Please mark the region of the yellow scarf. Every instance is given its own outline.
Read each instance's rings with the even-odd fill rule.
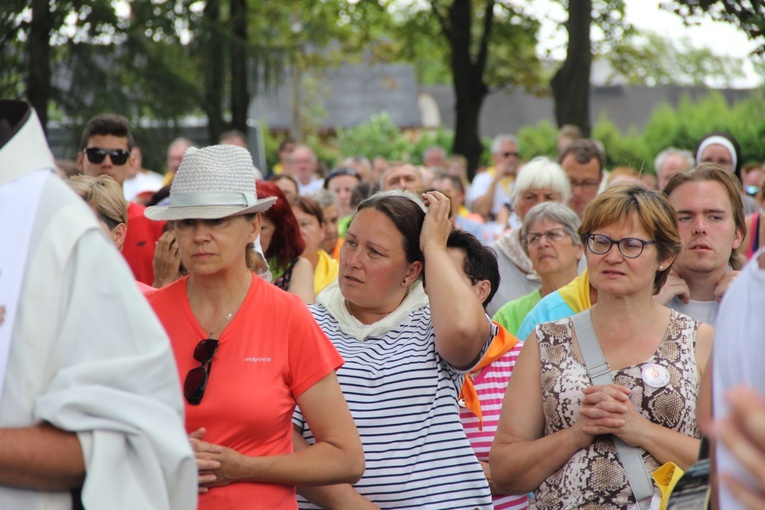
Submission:
[[[333,259],[323,250],[318,250],[318,259],[316,267],[314,271],[314,289],[316,296],[326,287],[337,279],[339,269],[339,265],[338,261]]]
[[[481,404],[477,392],[473,383],[473,377],[480,373],[482,369],[500,358],[515,346],[519,340],[501,325],[495,322],[494,323],[498,328],[498,331],[484,356],[475,368],[466,376],[460,395],[460,399],[464,401],[465,407],[478,417],[479,425],[479,430],[482,430],[482,415]]]
[[[588,272],[586,269],[578,276],[568,284],[557,290],[563,300],[573,311],[576,314],[588,309],[592,306],[590,298],[590,286],[589,281]]]

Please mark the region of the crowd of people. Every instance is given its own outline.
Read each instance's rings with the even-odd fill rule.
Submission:
[[[217,145],[199,146],[184,137],[169,144],[164,176],[144,169],[126,117],[98,114],[85,126],[73,170],[54,163],[33,110],[23,102],[0,101],[0,230],[19,250],[0,250],[0,384],[0,475],[0,507],[16,508],[391,509],[657,508],[664,495],[651,477],[663,465],[688,470],[712,447],[722,461],[710,481],[721,508],[761,508],[765,500],[765,433],[765,387],[759,377],[765,356],[759,345],[764,297],[765,182],[752,164],[744,169],[739,144],[729,133],[713,132],[699,140],[695,152],[669,147],[656,156],[654,177],[629,168],[607,169],[606,147],[568,125],[559,131],[557,158],[534,154],[522,160],[518,138],[499,134],[490,145],[492,163],[469,180],[466,159],[433,146],[423,153],[424,165],[344,154],[327,173],[310,146],[284,140],[275,167],[257,170],[241,133],[225,132]]]

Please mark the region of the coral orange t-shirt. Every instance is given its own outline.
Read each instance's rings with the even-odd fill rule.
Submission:
[[[154,277],[153,262],[156,244],[163,232],[165,221],[154,221],[144,216],[145,207],[129,201],[127,231],[122,250],[122,254],[130,267],[137,281],[141,282],[149,286],[153,285]]]
[[[185,403],[186,426],[188,433],[204,427],[208,430],[203,440],[231,448],[250,457],[292,453],[292,418],[296,398],[321,379],[342,365],[342,359],[300,299],[253,275],[252,283],[243,304],[219,337],[219,348],[212,359],[207,387],[201,403],[195,406]],[[198,342],[208,336],[193,314],[186,293],[187,276],[170,285],[151,293],[147,297],[168,333],[174,352],[182,385],[189,370],[201,365],[192,356]],[[199,509],[240,510],[253,508],[296,509],[295,487],[286,485],[240,482],[223,487],[213,488],[199,497]]]

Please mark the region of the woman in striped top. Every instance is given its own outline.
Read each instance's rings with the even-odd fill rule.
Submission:
[[[299,507],[370,508],[492,509],[491,496],[485,476],[461,426],[457,401],[465,375],[482,357],[491,333],[490,323],[468,281],[451,260],[445,245],[451,229],[448,198],[437,192],[423,194],[427,208],[413,195],[397,191],[380,193],[362,202],[350,225],[341,251],[339,283],[326,288],[310,308],[315,318],[346,361],[337,374],[365,447],[366,475],[357,484],[299,488],[299,492],[313,503],[299,499]],[[297,450],[314,439],[298,410],[294,418]],[[429,301],[420,282],[423,272],[428,281]]]

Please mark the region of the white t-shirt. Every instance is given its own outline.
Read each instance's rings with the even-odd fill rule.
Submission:
[[[718,301],[705,301],[689,300],[688,304],[684,303],[676,296],[667,304],[668,308],[675,310],[696,320],[714,326],[716,322],[719,305]]]

